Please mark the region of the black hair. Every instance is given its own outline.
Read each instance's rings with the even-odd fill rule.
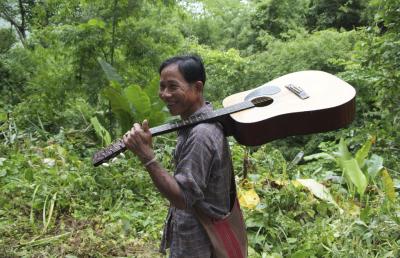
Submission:
[[[192,83],[198,81],[202,81],[204,86],[206,79],[206,75],[204,65],[202,60],[199,56],[195,55],[185,55],[181,56],[177,56],[170,58],[166,60],[160,65],[159,72],[161,75],[162,70],[168,66],[172,64],[177,64],[178,69],[184,78],[188,83]]]

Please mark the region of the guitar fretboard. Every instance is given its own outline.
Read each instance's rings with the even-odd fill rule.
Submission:
[[[202,113],[184,120],[177,121],[169,123],[159,126],[151,128],[150,131],[154,137],[155,136],[167,133],[178,130],[182,128],[191,126],[195,125],[199,123],[207,122],[211,120],[216,120],[229,114],[241,111],[255,106],[252,102],[243,102],[231,106],[214,111],[206,113]]]

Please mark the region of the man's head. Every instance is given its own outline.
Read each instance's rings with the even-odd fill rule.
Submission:
[[[203,92],[203,88],[206,78],[204,66],[200,58],[196,56],[177,56],[164,61],[161,65],[159,70],[160,74],[160,82],[159,95],[162,100],[166,103],[169,110],[172,115],[180,115],[183,119],[187,118],[201,107],[204,102],[202,92]]]
[[[201,81],[204,87],[206,80],[206,75],[204,65],[202,60],[199,56],[195,55],[186,55],[182,56],[177,56],[170,58],[166,60],[160,65],[159,72],[161,75],[162,70],[168,66],[174,64],[178,65],[178,69],[182,75],[188,83],[192,83],[197,81]]]

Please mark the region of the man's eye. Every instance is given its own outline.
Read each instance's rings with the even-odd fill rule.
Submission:
[[[178,88],[178,86],[176,85],[171,85],[170,84],[169,89],[174,90]]]

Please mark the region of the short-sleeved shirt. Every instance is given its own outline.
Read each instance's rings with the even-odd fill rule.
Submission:
[[[186,257],[194,258],[199,257],[211,257],[212,249],[211,243],[204,228],[198,220],[193,212],[193,207],[195,207],[207,215],[212,218],[219,219],[223,218],[229,211],[230,207],[230,194],[232,170],[232,164],[231,157],[227,140],[224,135],[222,126],[218,123],[202,123],[190,128],[181,129],[178,133],[177,145],[174,153],[175,169],[174,176],[182,191],[186,205],[186,210],[170,207],[167,217],[160,251],[165,253],[165,249],[170,248],[170,257],[177,257],[181,258]],[[212,111],[211,105],[206,104],[192,115],[193,116]]]

